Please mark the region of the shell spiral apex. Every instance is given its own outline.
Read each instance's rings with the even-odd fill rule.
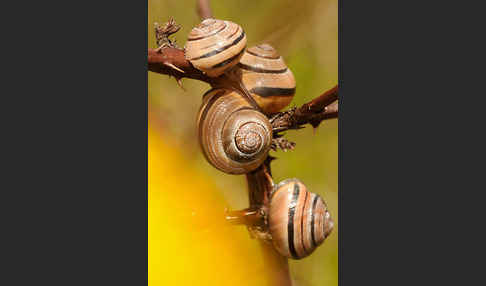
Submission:
[[[203,98],[203,103],[200,109],[197,122],[198,132],[198,138],[202,151],[208,162],[221,171],[231,174],[243,174],[252,171],[261,165],[266,158],[271,147],[272,135],[272,127],[267,117],[262,113],[252,108],[249,102],[237,92],[224,89],[212,89],[205,94]]]
[[[197,26],[193,28],[189,34],[185,50],[186,59],[196,68],[202,71],[211,77],[217,77],[221,75],[230,68],[236,66],[245,51],[246,45],[246,36],[241,26],[233,22],[215,19],[206,19]]]

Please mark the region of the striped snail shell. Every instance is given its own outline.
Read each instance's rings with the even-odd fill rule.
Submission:
[[[286,65],[283,59],[272,46],[266,44],[262,44],[247,49],[243,55],[238,65],[241,72],[241,79],[243,84],[254,98],[255,100],[262,109],[264,113],[269,114],[276,113],[288,105],[292,100],[295,93],[296,83],[292,72]]]
[[[325,239],[331,232],[333,228],[333,222],[323,199],[318,195],[308,191],[305,185],[297,179],[289,179],[283,181],[274,187],[271,197],[268,219],[269,227],[272,240],[274,246],[280,254],[289,258],[300,259],[310,255]]]
[[[246,47],[246,36],[241,26],[229,21],[225,21],[216,19],[205,19],[189,33],[188,39],[186,44],[185,53],[186,59],[189,60],[194,67],[204,72],[211,77],[217,77],[221,75],[230,68],[237,65]]]
[[[226,89],[212,89],[205,93],[203,97],[203,102],[198,114],[197,122],[199,142],[203,153],[208,162],[221,171],[231,174],[242,174],[250,172],[260,166],[266,158],[270,148],[272,137],[272,128],[268,119],[265,115],[251,107],[250,103],[237,92]]]

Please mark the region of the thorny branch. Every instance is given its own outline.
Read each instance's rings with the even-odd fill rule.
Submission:
[[[298,108],[293,108],[287,111],[278,113],[270,119],[273,129],[274,134],[278,134],[280,132],[291,129],[298,129],[303,128],[302,125],[311,124],[314,128],[318,127],[323,120],[327,119],[338,118],[338,85],[325,92],[320,96],[305,104]]]
[[[207,76],[200,71],[193,67],[191,63],[185,58],[184,50],[176,46],[175,41],[170,41],[169,36],[177,32],[181,28],[172,18],[162,27],[157,24],[155,28],[157,42],[160,46],[156,49],[148,49],[148,69],[153,72],[161,74],[165,74],[176,78],[178,84],[182,87],[181,78],[189,78],[202,81],[208,83],[213,87],[223,86],[224,79],[220,77],[216,78],[212,78]],[[338,85],[325,92],[320,96],[305,104],[300,107],[277,113],[270,118],[272,125],[275,139],[271,149],[279,148],[285,150],[294,148],[295,144],[287,141],[281,137],[279,133],[290,129],[300,129],[306,124],[311,124],[314,128],[318,127],[323,120],[337,118],[338,116]],[[198,11],[208,11],[200,8],[203,3],[208,3],[208,1],[198,1]],[[203,17],[204,14],[199,14]]]
[[[169,40],[169,36],[177,32],[180,28],[172,18],[162,27],[156,23],[155,30],[157,42],[160,46],[156,49],[148,49],[148,69],[153,72],[174,76],[180,87],[184,89],[182,85],[182,78],[190,78],[206,82],[210,84],[212,88],[230,88],[242,94],[255,109],[260,110],[260,108],[247,90],[243,85],[240,80],[234,77],[224,74],[218,77],[209,77],[204,73],[196,69],[185,57],[185,53],[183,49],[178,48],[174,41]]]

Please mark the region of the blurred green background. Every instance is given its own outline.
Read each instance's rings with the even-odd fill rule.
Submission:
[[[293,72],[297,83],[297,92],[290,106],[298,106],[336,85],[338,80],[338,0],[267,1],[255,0],[211,0],[211,6],[214,17],[235,22],[243,27],[247,35],[248,47],[265,42],[269,43],[277,49]],[[338,230],[339,226],[338,209],[338,128],[337,119],[323,122],[318,129],[314,130],[309,126],[299,131],[288,131],[286,138],[297,143],[295,151],[270,153],[277,158],[272,165],[272,173],[276,183],[288,178],[296,177],[303,181],[310,191],[320,194],[328,204],[335,223],[335,228],[332,234],[311,256],[299,261],[289,260],[293,280],[299,285],[337,285],[338,265]],[[176,83],[174,79],[167,76],[148,72],[149,109],[149,124],[161,133],[160,137],[169,136],[172,142],[184,151],[192,168],[196,169],[217,186],[216,193],[221,191],[230,209],[240,209],[248,206],[248,201],[245,177],[224,174],[211,167],[200,152],[196,136],[196,115],[201,102],[201,95],[210,88],[208,84],[183,78],[184,91]],[[172,37],[183,48],[189,30],[200,22],[196,9],[196,1],[156,0],[148,0],[148,48],[155,48],[154,22],[165,23],[171,16],[182,26],[181,30]]]

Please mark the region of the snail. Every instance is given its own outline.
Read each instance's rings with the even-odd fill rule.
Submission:
[[[206,19],[197,26],[193,28],[189,34],[185,49],[185,57],[194,67],[205,73],[210,77],[217,77],[221,75],[230,68],[236,66],[245,51],[246,45],[246,36],[241,26],[229,21],[225,21],[216,19]]]
[[[292,72],[286,65],[282,58],[273,47],[267,44],[262,44],[247,49],[244,53],[238,65],[241,81],[265,114],[270,114],[278,112],[289,104],[292,100],[295,93],[296,83]]]
[[[254,109],[247,100],[237,92],[227,89],[221,89],[219,88],[210,90],[203,95],[203,101],[197,117],[198,138],[203,153],[208,162],[221,171],[231,174],[243,174],[252,171],[261,165],[266,158],[270,149],[272,137],[272,127],[267,117],[262,113]]]
[[[328,211],[326,204],[320,196],[307,190],[306,186],[302,182],[297,179],[288,179],[274,186],[270,200],[270,204],[268,216],[268,223],[273,245],[281,255],[289,258],[300,259],[310,255],[325,239],[331,232],[333,228],[333,221]]]

